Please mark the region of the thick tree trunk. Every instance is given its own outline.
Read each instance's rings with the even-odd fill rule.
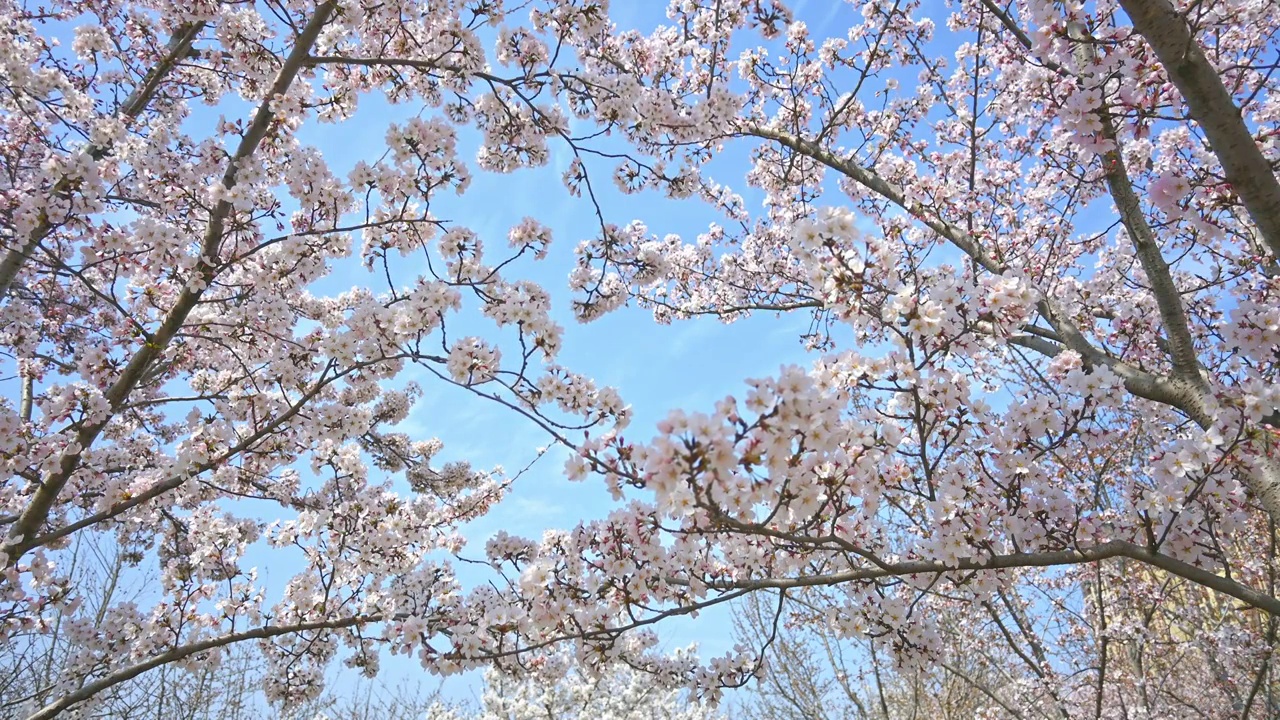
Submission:
[[[1153,49],[1186,101],[1191,117],[1202,127],[1212,149],[1222,165],[1227,180],[1240,198],[1274,257],[1280,260],[1280,183],[1243,120],[1242,113],[1218,73],[1193,37],[1187,23],[1168,0],[1120,0],[1120,4],[1131,19],[1135,29]]]

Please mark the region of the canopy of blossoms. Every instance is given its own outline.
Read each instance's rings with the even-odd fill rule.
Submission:
[[[496,663],[507,671],[529,670],[561,647],[588,673],[617,661],[711,698],[763,671],[760,642],[711,660],[659,653],[650,625],[755,593],[773,594],[777,622],[814,623],[886,644],[897,666],[927,665],[966,643],[1007,654],[1016,669],[987,693],[996,717],[1181,717],[1195,706],[1215,717],[1263,716],[1278,687],[1269,669],[1276,644],[1275,522],[1280,516],[1280,355],[1280,5],[1265,1],[853,0],[813,29],[780,0],[673,0],[659,28],[619,28],[602,0],[4,2],[0,2],[0,351],[5,369],[0,407],[0,648],[57,636],[71,648],[55,679],[13,701],[16,716],[92,715],[95,697],[152,669],[214,661],[222,647],[260,641],[272,662],[267,691],[279,703],[315,697],[335,657],[373,674],[384,656],[405,655],[444,675]],[[564,331],[551,314],[553,294],[587,322],[632,303],[664,324],[702,315],[807,314],[812,363],[755,379],[703,412],[675,410],[656,428],[631,428],[624,398],[559,362]],[[440,442],[398,429],[424,390],[408,373],[502,404],[572,451],[568,476],[609,486],[619,503],[609,516],[531,540],[498,533],[484,547],[492,581],[469,588],[455,578],[464,524],[491,510],[519,475],[439,462]],[[560,188],[597,219],[561,289],[529,280],[553,238],[537,217],[490,238],[441,208],[481,174],[547,165],[553,150],[573,156]],[[109,541],[158,576],[155,602],[110,602],[86,611],[66,559],[73,545]],[[413,107],[342,177],[307,131],[348,121],[371,96]],[[600,208],[606,190],[705,204],[721,221],[664,238]],[[281,594],[269,594],[244,555],[257,544],[303,560]],[[1175,650],[1179,663],[1122,662],[1145,641]],[[1195,691],[1149,692],[1156,681]]]

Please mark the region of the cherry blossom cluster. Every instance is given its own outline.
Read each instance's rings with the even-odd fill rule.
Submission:
[[[656,683],[653,675],[633,670],[625,666],[601,668],[598,674],[589,674],[577,670],[570,659],[561,655],[537,657],[523,676],[506,675],[491,670],[485,673],[485,686],[477,708],[451,707],[438,701],[427,712],[427,720],[531,720],[548,717],[590,717],[605,720],[712,720],[725,716],[704,702],[687,702],[679,691]]]

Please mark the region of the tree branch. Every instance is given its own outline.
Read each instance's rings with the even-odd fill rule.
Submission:
[[[1193,36],[1187,23],[1168,0],[1120,0],[1120,4],[1133,23],[1134,28],[1148,43],[1167,70],[1172,81],[1185,99],[1190,115],[1202,128],[1212,150],[1221,163],[1226,178],[1253,220],[1272,255],[1280,260],[1280,182],[1243,121],[1242,112],[1225,86],[1219,72],[1214,68]]]
[[[952,564],[926,560],[883,562],[877,566],[838,573],[787,578],[770,578],[755,580],[710,582],[706,585],[711,588],[753,590],[769,588],[793,588],[835,585],[862,580],[963,571],[977,571],[1022,568],[1063,566],[1090,563],[1120,557],[1127,557],[1156,566],[1178,576],[1240,600],[1252,607],[1274,615],[1280,615],[1280,600],[1230,579],[1129,542],[1116,540],[1085,548],[1036,553],[1015,553],[978,558],[963,558]],[[668,579],[674,584],[688,584],[680,579]]]
[[[382,618],[363,616],[352,616],[347,618],[274,626],[267,626],[216,637],[182,646],[154,656],[106,676],[58,699],[28,716],[27,720],[50,720],[74,705],[90,698],[102,691],[131,679],[151,669],[177,661],[192,655],[247,640],[262,639],[311,630],[338,629],[381,620]]]
[[[221,199],[212,211],[201,245],[200,256],[195,269],[204,286],[187,283],[161,326],[135,354],[104,396],[110,408],[106,418],[92,424],[81,426],[73,442],[79,450],[63,454],[57,470],[44,480],[33,494],[30,503],[12,527],[2,551],[4,568],[15,567],[23,551],[45,522],[58,495],[79,466],[84,452],[89,449],[114,414],[126,401],[153,362],[160,357],[177,334],[216,274],[215,262],[224,232],[224,225],[232,210],[230,202]],[[274,98],[287,92],[303,66],[305,59],[336,6],[336,1],[322,3],[301,32],[244,135],[222,178],[223,185],[228,189],[235,186],[241,161],[252,155],[266,136],[275,116],[271,106]]]
[[[171,38],[165,55],[146,75],[117,111],[119,117],[131,120],[140,115],[154,97],[162,81],[179,61],[188,56],[195,39],[205,26],[204,21],[182,25]],[[35,249],[53,230],[55,224],[43,213],[37,224],[20,247],[11,248],[0,262],[0,298],[6,297],[17,275],[33,253]],[[53,197],[63,196],[74,190],[80,181],[63,176],[47,193]],[[110,149],[110,145],[91,145],[86,149],[89,156],[95,160],[102,159]]]

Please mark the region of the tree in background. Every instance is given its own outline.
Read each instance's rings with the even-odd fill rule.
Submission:
[[[66,578],[75,589],[78,605],[48,614],[45,626],[12,633],[0,659],[0,714],[11,717],[13,710],[42,700],[60,681],[82,649],[85,634],[91,635],[101,626],[112,606],[139,602],[146,597],[145,587],[154,581],[154,575],[137,568],[138,560],[110,544],[79,537],[64,557]],[[260,687],[263,679],[261,655],[253,647],[239,646],[220,656],[198,658],[202,661],[185,668],[163,666],[104,690],[97,699],[99,716],[137,720],[255,720],[264,710]]]
[[[242,642],[262,645],[271,700],[290,707],[321,697],[324,671],[337,657],[373,676],[384,654],[412,656],[429,672],[533,668],[561,645],[588,676],[619,663],[710,697],[751,680],[786,622],[866,643],[882,676],[882,713],[970,672],[990,715],[1020,717],[1264,717],[1274,712],[1275,522],[1280,513],[1276,364],[1280,347],[1280,104],[1276,4],[1252,0],[1047,2],[864,0],[830,9],[817,33],[776,0],[675,0],[664,26],[646,31],[614,27],[604,1],[331,2],[1,4],[0,343],[11,368],[0,410],[0,647],[15,658],[55,657],[58,669],[4,711],[33,718],[98,711],[134,679],[199,670]],[[569,276],[578,318],[589,321],[635,300],[665,322],[697,315],[808,313],[813,364],[755,380],[708,412],[673,412],[648,442],[623,433],[631,413],[617,393],[556,363],[562,339],[548,291],[520,274],[548,252],[549,230],[530,218],[494,240],[455,220],[446,194],[466,193],[474,169],[501,174],[548,163],[554,146],[573,156],[564,190],[594,204],[599,225]],[[453,576],[462,525],[495,505],[516,476],[438,460],[441,443],[397,430],[422,392],[408,372],[504,404],[574,451],[567,474],[603,479],[623,503],[608,518],[527,540],[499,533],[485,546],[494,579],[467,591]],[[662,655],[648,625],[762,592],[775,594],[769,633],[719,659]],[[69,562],[80,543],[96,540],[157,572],[152,593],[85,611]],[[348,118],[371,93],[423,111],[389,125],[381,143],[340,178],[306,130]],[[724,218],[691,241],[604,217],[602,173],[620,190],[704,203]],[[244,560],[252,546],[300,565],[282,593],[270,593]],[[459,150],[462,137],[481,138],[472,162]],[[328,293],[336,269],[358,285]]]
[[[984,694],[994,692],[1004,681],[988,661],[977,654],[949,647],[945,656],[916,667],[895,666],[892,651],[875,638],[846,638],[833,631],[820,605],[823,599],[816,593],[808,593],[802,601],[817,617],[790,620],[780,628],[771,600],[761,594],[742,604],[735,617],[735,635],[744,643],[758,642],[760,637],[773,637],[766,651],[766,673],[739,702],[737,716],[757,720],[895,720],[910,718],[968,719],[979,717],[993,705]]]
[[[622,720],[723,720],[724,716],[708,705],[689,698],[687,692],[655,684],[653,676],[622,666],[601,668],[599,675],[589,675],[574,667],[571,659],[559,657],[546,659],[533,671],[520,677],[506,676],[493,670],[486,671],[484,689],[477,708],[473,710],[437,704],[425,714],[426,720]]]

